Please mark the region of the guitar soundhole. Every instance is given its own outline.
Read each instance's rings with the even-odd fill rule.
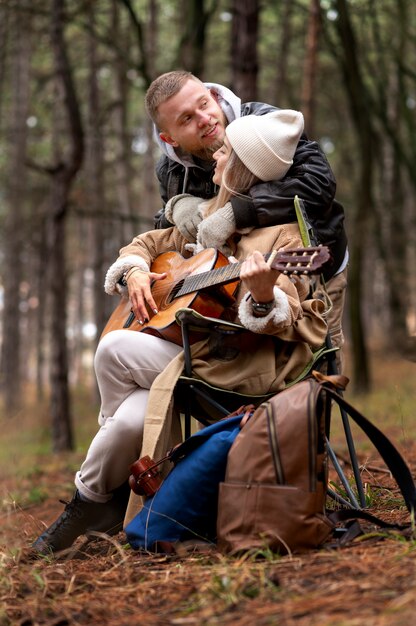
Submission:
[[[184,279],[180,279],[176,284],[171,290],[166,299],[167,303],[170,304],[178,295],[178,294],[183,286],[184,282]]]

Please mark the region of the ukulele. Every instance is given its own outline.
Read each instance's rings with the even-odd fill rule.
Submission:
[[[234,295],[239,283],[239,279],[242,262],[232,263],[220,252],[213,248],[209,248],[186,260],[179,252],[167,252],[157,257],[151,266],[151,271],[157,273],[167,273],[165,279],[154,282],[151,289],[159,313],[155,314],[148,308],[148,322],[140,325],[131,310],[131,305],[128,297],[123,297],[106,324],[102,336],[113,330],[124,329],[149,333],[182,346],[181,328],[176,321],[176,314],[179,309],[190,308],[207,317],[220,318],[226,308],[235,301]],[[319,273],[322,267],[331,258],[327,246],[289,249],[278,252],[274,251],[265,257],[272,269],[278,270],[287,275],[299,276]]]

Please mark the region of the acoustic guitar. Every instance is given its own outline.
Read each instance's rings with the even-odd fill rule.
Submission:
[[[239,283],[239,279],[242,262],[230,263],[222,253],[213,248],[209,248],[186,260],[179,252],[168,252],[157,257],[151,266],[151,271],[157,273],[167,273],[165,279],[152,283],[152,294],[157,306],[158,314],[154,313],[148,309],[148,322],[141,325],[135,318],[128,298],[123,297],[111,316],[103,331],[102,336],[113,330],[122,329],[144,332],[166,339],[182,346],[181,327],[176,323],[175,314],[180,308],[192,308],[202,315],[219,319],[226,308],[235,301],[234,295]],[[272,269],[278,270],[287,275],[301,276],[318,273],[330,257],[328,248],[323,246],[278,251],[274,251],[265,257]]]

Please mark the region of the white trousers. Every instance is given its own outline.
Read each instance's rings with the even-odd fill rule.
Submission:
[[[182,349],[175,344],[144,333],[125,330],[116,330],[105,335],[99,343],[95,356],[94,364],[101,400],[101,406],[98,420],[101,427],[90,444],[85,460],[75,478],[75,484],[80,493],[88,499],[100,503],[108,501],[112,496],[112,492],[128,479],[130,465],[140,457],[145,415],[150,387],[157,376]]]

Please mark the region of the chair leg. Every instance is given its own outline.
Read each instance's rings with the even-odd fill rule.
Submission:
[[[328,455],[348,496],[350,500],[350,503],[340,497],[335,497],[335,492],[328,489],[328,494],[338,500],[343,500],[343,504],[346,504],[355,508],[360,508],[360,506],[340,464],[330,444],[328,439],[326,437],[326,443]]]
[[[355,447],[348,415],[346,411],[340,407],[340,411],[344,432],[346,439],[350,460],[355,482],[358,496],[359,504],[353,494],[349,493],[350,487],[347,491],[346,484],[348,483],[342,469],[339,464],[331,447],[328,450],[330,458],[333,463],[338,475],[346,490],[353,504],[357,508],[366,508],[366,500],[361,476]],[[338,374],[338,370],[336,362],[336,358],[334,353],[329,353],[328,360],[328,375]],[[331,340],[328,333],[326,340],[326,345],[328,349],[332,348]],[[342,395],[341,390],[338,394]]]
[[[342,420],[347,443],[348,450],[355,481],[359,499],[362,508],[366,508],[366,502],[364,490],[356,452],[349,421],[346,411],[340,408],[341,416]]]
[[[229,411],[203,391],[193,385],[189,385],[189,392],[186,396],[184,408],[184,435],[185,439],[189,438],[191,434],[192,404],[192,398],[193,394],[198,395],[206,400],[212,407],[216,409],[225,416],[229,414]],[[184,369],[186,376],[190,378],[192,377],[192,371],[191,348],[189,338],[189,333],[188,324],[183,321],[182,324],[182,336],[184,352],[184,361],[185,359]],[[211,422],[200,419],[199,420],[203,425],[207,426]]]
[[[212,407],[216,409],[225,416],[226,416],[231,412],[212,398],[206,393],[202,390],[196,387],[197,386],[190,385],[189,389],[194,393],[198,395],[208,402]],[[199,418],[198,421],[202,421],[200,422],[207,426],[210,422],[209,421],[205,422]]]

